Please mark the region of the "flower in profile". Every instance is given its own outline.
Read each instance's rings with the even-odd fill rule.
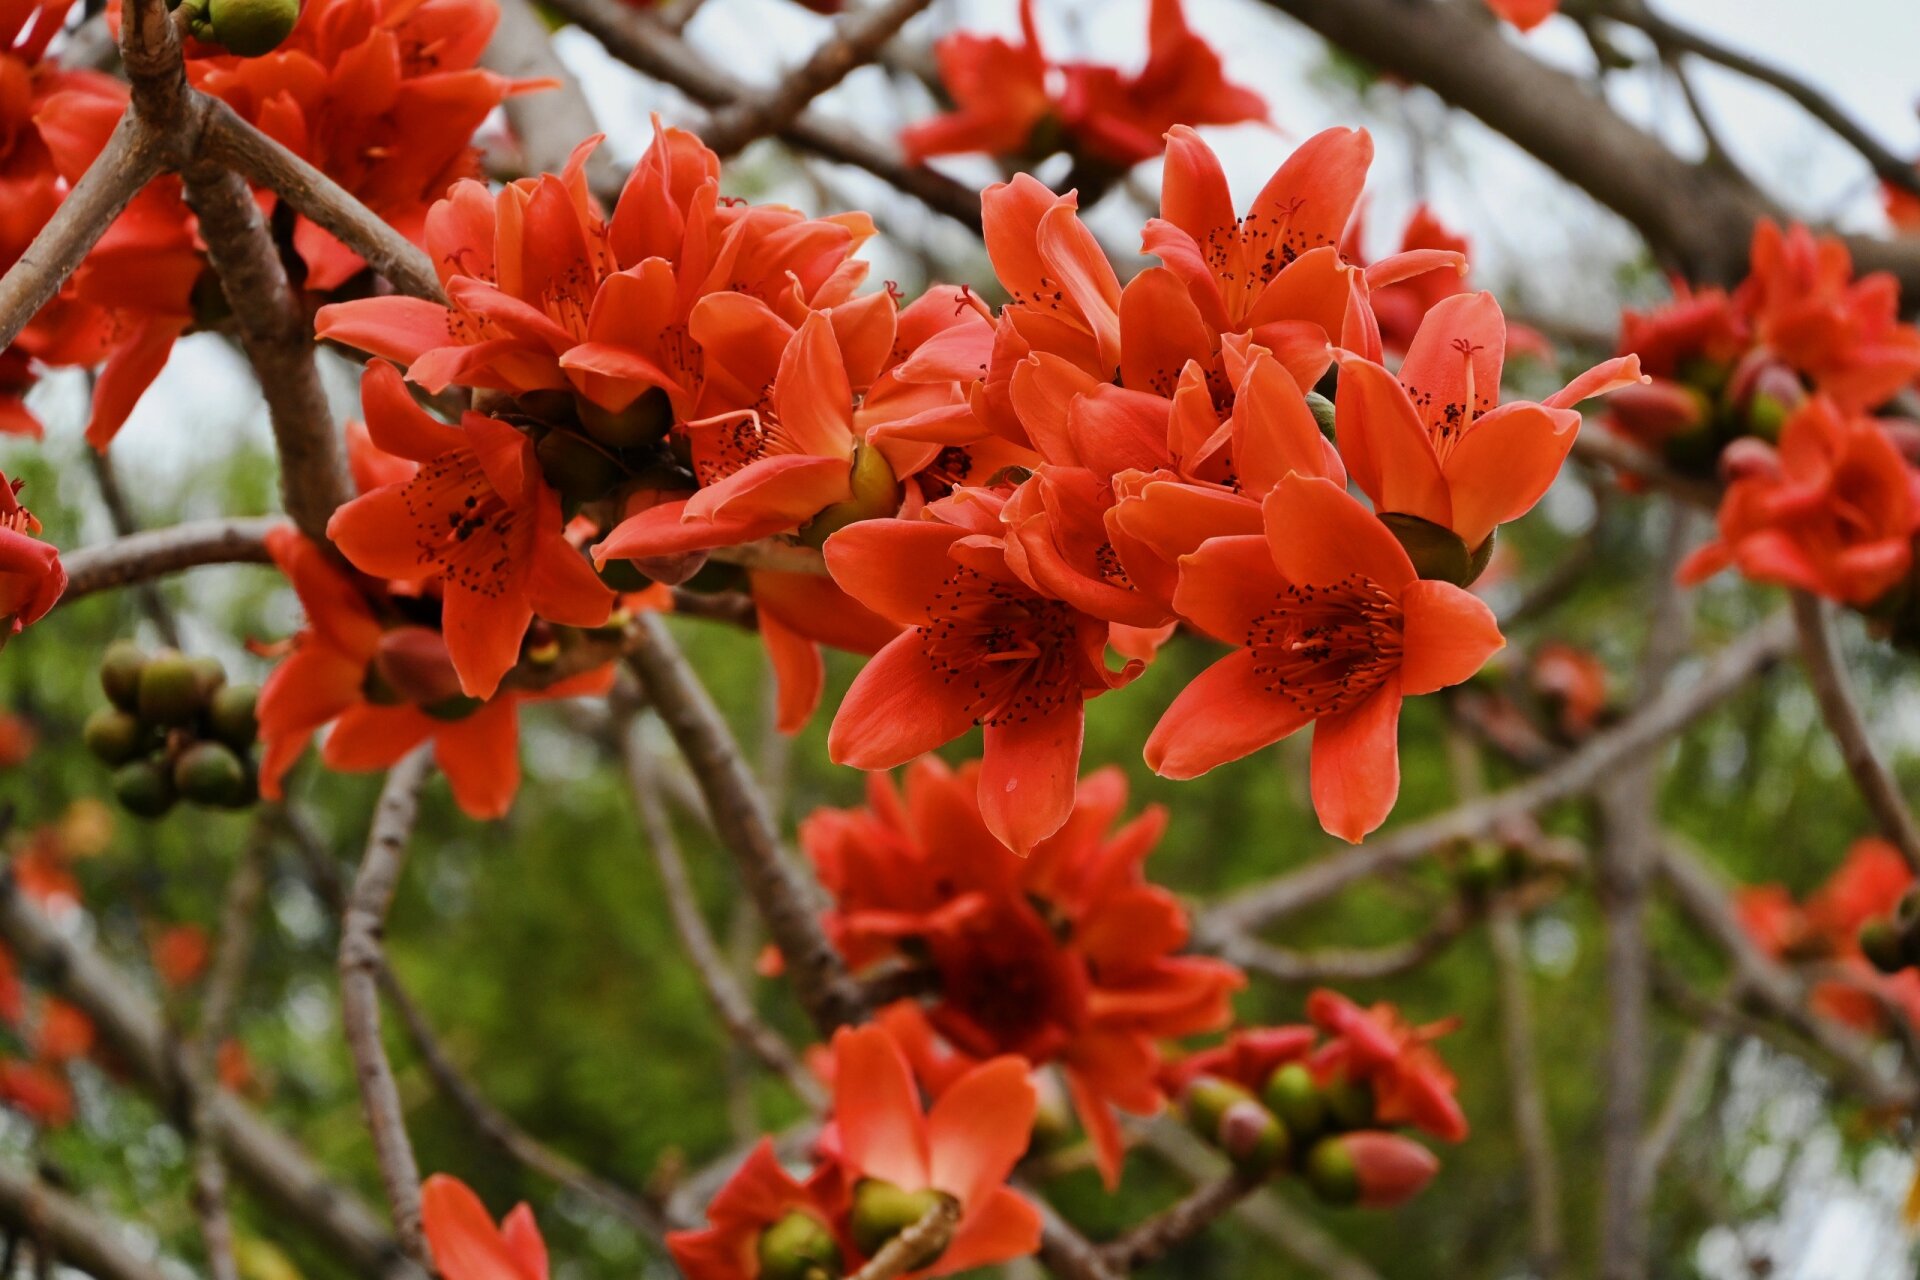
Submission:
[[[1363,1085],[1372,1093],[1374,1119],[1383,1125],[1410,1125],[1450,1143],[1462,1141],[1468,1134],[1468,1124],[1455,1096],[1457,1081],[1430,1045],[1431,1041],[1454,1030],[1459,1023],[1453,1019],[1416,1028],[1405,1022],[1393,1006],[1382,1003],[1368,1009],[1333,991],[1319,988],[1308,997],[1307,1016],[1333,1039],[1314,1053],[1311,1066],[1320,1080],[1343,1079]]]
[[[1847,413],[1825,396],[1816,396],[1794,412],[1783,427],[1778,449],[1756,439],[1741,440],[1727,450],[1723,463],[1732,476],[1718,511],[1718,538],[1694,552],[1681,566],[1679,580],[1692,585],[1732,566],[1752,580],[1789,586],[1852,606],[1870,606],[1898,586],[1912,564],[1912,537],[1920,528],[1920,474],[1904,457],[1885,429],[1874,419]]]
[[[1080,780],[1069,821],[1023,859],[991,834],[982,817],[977,763],[955,770],[929,756],[908,767],[903,795],[886,775],[870,777],[866,809],[819,809],[802,824],[801,843],[835,902],[824,923],[839,950],[857,970],[888,959],[915,958],[931,967],[935,991],[925,1011],[908,1004],[893,1016],[937,1034],[964,1063],[1013,1052],[1038,1065],[1058,1063],[1109,1187],[1117,1183],[1124,1149],[1114,1109],[1155,1114],[1166,1102],[1156,1082],[1163,1041],[1223,1027],[1230,1017],[1229,997],[1245,980],[1230,964],[1180,953],[1188,938],[1188,915],[1174,895],[1147,882],[1141,868],[1165,826],[1165,813],[1155,808],[1112,830],[1127,801],[1125,775],[1109,767]]]
[[[921,519],[868,519],[833,534],[824,549],[833,579],[856,601],[905,629],[868,663],[849,689],[830,730],[829,753],[834,762],[870,770],[894,768],[980,725],[985,733],[979,792],[985,824],[1001,842],[1022,855],[1061,827],[1072,811],[1083,733],[1085,700],[1130,681],[1142,667],[1137,659],[1115,673],[1105,665],[1110,625],[1042,592],[1013,568],[1001,522],[1002,495],[968,488],[926,508]]]
[[[1695,290],[1684,281],[1673,281],[1674,299],[1650,311],[1623,310],[1619,350],[1638,354],[1647,383],[1618,389],[1608,401],[1607,424],[1647,447],[1667,450],[1671,459],[1677,447],[1711,424],[1717,412],[1716,398],[1726,386],[1734,367],[1752,343],[1750,324],[1727,292],[1714,286]],[[1703,439],[1699,456],[1675,459],[1696,464],[1710,457],[1717,442]]]
[[[416,244],[425,241],[427,211],[455,181],[480,177],[473,135],[489,114],[512,94],[545,88],[547,81],[512,81],[476,65],[497,23],[497,9],[478,0],[306,0],[292,34],[270,54],[241,58],[211,46],[194,46],[186,63],[189,81],[316,167]],[[359,256],[302,214],[293,217],[292,244],[305,267],[305,288],[319,292],[337,289],[366,266]],[[263,197],[271,214],[274,199],[270,191]]]
[[[458,428],[435,420],[414,402],[392,366],[371,361],[362,380],[363,407],[371,442],[385,453],[419,464],[408,480],[374,489],[337,510],[327,531],[344,556],[365,574],[395,581],[437,578],[443,604],[441,626],[462,693],[483,700],[494,695],[504,674],[519,662],[522,642],[535,615],[566,626],[595,627],[606,622],[615,597],[565,535],[559,497],[545,481],[530,436],[503,422],[469,411]]]
[[[1226,80],[1218,53],[1188,26],[1180,0],[1150,0],[1147,64],[1133,76],[1111,66],[1049,60],[1039,39],[1032,0],[1020,0],[1021,41],[957,32],[942,39],[934,49],[943,87],[955,106],[948,114],[904,128],[899,144],[911,163],[934,156],[973,152],[1034,162],[1061,150],[1122,169],[1162,153],[1165,133],[1175,125],[1224,124],[1267,119],[1267,106],[1257,93]]]
[[[444,1280],[547,1280],[549,1273],[547,1250],[530,1208],[524,1203],[515,1207],[497,1226],[478,1196],[464,1183],[450,1175],[435,1174],[426,1179],[421,1190],[421,1223],[435,1267]]]
[[[1445,577],[1468,582],[1494,528],[1529,511],[1553,484],[1581,425],[1577,403],[1642,379],[1636,356],[1617,357],[1587,371],[1544,401],[1498,404],[1508,333],[1500,308],[1490,292],[1445,298],[1426,313],[1397,375],[1365,356],[1341,354],[1335,435],[1349,474],[1401,536],[1408,537],[1409,516],[1418,530],[1451,531],[1461,544],[1452,559],[1462,563]]]
[[[1482,601],[1450,583],[1419,578],[1401,543],[1359,503],[1330,480],[1291,474],[1263,502],[1264,534],[1214,538],[1182,561],[1175,609],[1199,629],[1238,647],[1190,683],[1164,714],[1145,746],[1146,761],[1162,776],[1190,779],[1313,724],[1311,788],[1315,809],[1326,831],[1356,843],[1386,819],[1398,792],[1397,725],[1402,699],[1464,682],[1504,643],[1491,611]]]
[[[388,769],[422,743],[432,741],[437,762],[464,813],[479,819],[497,818],[508,812],[519,784],[518,709],[521,702],[600,694],[611,687],[615,673],[609,664],[538,688],[503,687],[485,702],[464,695],[445,640],[437,627],[410,620],[410,616],[433,617],[431,596],[393,595],[337,566],[325,551],[284,525],[269,532],[266,543],[274,561],[293,586],[306,613],[306,625],[287,645],[287,655],[264,682],[258,704],[262,756],[260,786],[266,799],[281,799],[284,776],[320,729],[331,726],[321,754],[328,767],[349,772]]]
[[[0,649],[10,637],[45,615],[64,592],[68,576],[54,547],[36,537],[42,525],[17,499],[25,481],[10,481],[0,473]]]

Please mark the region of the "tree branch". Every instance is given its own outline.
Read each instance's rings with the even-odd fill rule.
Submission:
[[[1262,1182],[1231,1171],[1202,1185],[1175,1204],[1149,1218],[1101,1249],[1112,1268],[1124,1275],[1137,1267],[1157,1260],[1186,1240],[1198,1234],[1260,1187]]]
[[[8,1162],[0,1162],[0,1223],[9,1233],[47,1241],[59,1262],[100,1280],[167,1280],[183,1271],[178,1264],[148,1260],[133,1253],[125,1242],[136,1237],[127,1226],[102,1217],[79,1200],[47,1185],[39,1177]]]
[[[959,1205],[949,1198],[941,1197],[913,1224],[887,1242],[850,1280],[892,1280],[929,1263],[946,1248],[959,1221]]]
[[[238,517],[196,521],[128,535],[109,542],[77,550],[62,557],[70,580],[60,603],[67,604],[101,591],[143,582],[194,567],[235,563],[272,564],[265,542],[265,533],[284,522],[278,517]]]
[[[424,1268],[433,1269],[421,1225],[420,1173],[406,1129],[403,1106],[381,1037],[377,975],[385,960],[381,937],[405,860],[407,846],[417,813],[419,791],[431,768],[431,752],[421,746],[391,769],[377,806],[365,854],[343,910],[339,958],[343,1026],[353,1056],[367,1122],[399,1241],[408,1254]]]

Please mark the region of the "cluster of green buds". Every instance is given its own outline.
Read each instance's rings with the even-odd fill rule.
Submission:
[[[299,0],[179,0],[177,7],[185,11],[188,30],[196,39],[220,46],[233,54],[246,57],[259,57],[278,47],[294,29],[300,14]]]
[[[114,769],[113,789],[120,806],[137,817],[157,820],[183,799],[206,807],[232,809],[248,807],[258,799],[258,778],[252,750],[258,735],[256,712],[258,690],[254,686],[229,684],[223,666],[211,657],[189,657],[167,648],[148,655],[130,641],[110,645],[101,662],[99,679],[110,703],[93,714],[84,725],[83,740],[92,754]]]
[[[842,1280],[849,1272],[845,1254],[832,1228],[812,1212],[796,1207],[761,1232],[756,1247],[760,1280]],[[854,1186],[847,1228],[855,1247],[869,1259],[944,1204],[953,1205],[952,1198],[932,1188],[910,1191],[886,1180],[862,1177]],[[909,1270],[930,1266],[945,1251],[944,1239],[930,1240],[924,1256],[908,1260]]]
[[[1891,916],[1869,920],[1859,930],[1858,939],[1862,954],[1879,971],[1890,975],[1920,964],[1920,885],[1904,894]]]
[[[1369,1086],[1340,1077],[1321,1083],[1303,1062],[1282,1063],[1271,1073],[1257,1097],[1240,1084],[1210,1076],[1199,1076],[1187,1086],[1182,1101],[1187,1122],[1201,1136],[1220,1149],[1244,1178],[1263,1179],[1285,1173],[1298,1174],[1320,1200],[1340,1207],[1360,1202],[1362,1191],[1360,1173],[1344,1136],[1375,1126],[1375,1101]]]

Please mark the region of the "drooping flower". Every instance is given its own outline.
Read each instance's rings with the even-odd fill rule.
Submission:
[[[497,23],[497,9],[476,0],[307,0],[292,33],[273,52],[257,57],[236,57],[216,48],[196,46],[187,61],[188,80],[323,172],[414,243],[424,243],[427,211],[455,181],[480,177],[473,136],[490,112],[511,94],[544,88],[545,82],[515,82],[476,65]],[[304,215],[294,216],[291,242],[306,268],[304,286],[319,293],[336,289],[365,267],[360,257]],[[270,214],[274,197],[264,196]]]
[[[1180,0],[1150,0],[1147,64],[1133,76],[1111,66],[1079,62],[1053,63],[1039,41],[1032,0],[1021,0],[1021,42],[957,31],[941,40],[935,50],[942,84],[955,106],[948,114],[906,127],[900,135],[901,148],[912,163],[938,155],[977,152],[1031,162],[1063,150],[1122,169],[1157,155],[1165,148],[1164,134],[1175,125],[1224,124],[1267,119],[1267,107],[1258,94],[1226,80],[1218,53],[1188,26]]]
[[[1064,823],[1072,809],[1083,732],[1085,700],[1130,681],[1142,667],[1136,659],[1116,673],[1105,665],[1110,625],[1048,595],[1014,571],[999,520],[1005,499],[992,491],[967,489],[928,507],[920,520],[869,520],[847,527],[825,543],[826,562],[836,582],[855,600],[906,629],[867,664],[850,688],[829,732],[829,752],[834,762],[870,770],[895,768],[980,724],[985,741],[980,778],[981,809],[988,827],[1000,841],[1023,855]]]
[[[35,536],[41,531],[40,522],[18,502],[18,494],[25,481],[10,481],[0,473],[0,649],[14,635],[46,614],[65,590],[68,577],[55,548]]]
[[[1265,534],[1214,538],[1182,561],[1175,609],[1202,630],[1239,647],[1189,684],[1164,715],[1146,744],[1146,762],[1164,776],[1189,779],[1315,723],[1310,784],[1316,812],[1327,831],[1355,843],[1385,820],[1398,792],[1397,727],[1401,700],[1469,679],[1504,642],[1486,604],[1450,583],[1418,578],[1406,552],[1385,526],[1331,481],[1293,474],[1280,482],[1263,503]]]
[[[421,1189],[421,1222],[435,1267],[444,1280],[547,1280],[549,1273],[547,1250],[529,1206],[520,1203],[497,1226],[478,1196],[461,1181],[443,1173],[428,1176]]]
[[[329,522],[329,535],[345,557],[365,574],[397,581],[438,578],[443,602],[441,625],[462,693],[485,700],[494,694],[503,675],[519,661],[522,641],[535,615],[566,626],[595,627],[607,621],[615,597],[565,535],[559,498],[543,477],[531,438],[514,427],[481,414],[466,412],[459,427],[441,423],[416,405],[391,365],[371,361],[362,380],[363,406],[371,441],[387,454],[419,464],[409,480],[372,490],[339,509]]]
[[[445,641],[436,627],[408,620],[409,610],[431,616],[432,599],[413,596],[383,598],[376,612],[377,587],[338,568],[323,551],[287,526],[268,533],[268,550],[301,599],[307,625],[291,640],[291,651],[263,684],[257,710],[263,744],[260,789],[269,800],[281,798],[283,777],[321,727],[331,726],[321,754],[328,767],[349,772],[388,769],[421,743],[432,741],[437,762],[463,811],[478,819],[500,818],[509,809],[519,784],[518,707],[524,701],[602,694],[612,686],[613,668],[605,665],[537,689],[502,687],[485,703],[464,696]]]
[[[935,993],[924,1020],[965,1062],[1016,1052],[1036,1065],[1058,1063],[1109,1186],[1118,1180],[1123,1151],[1115,1107],[1148,1116],[1165,1104],[1156,1082],[1163,1040],[1220,1028],[1230,1017],[1229,997],[1244,981],[1237,970],[1216,960],[1179,954],[1188,938],[1187,914],[1173,894],[1147,882],[1141,868],[1165,826],[1165,814],[1156,808],[1111,831],[1126,802],[1126,779],[1109,767],[1080,780],[1069,821],[1023,859],[990,833],[982,817],[977,764],[954,770],[929,756],[909,766],[903,796],[885,774],[870,777],[865,810],[818,810],[802,824],[801,843],[835,902],[825,922],[836,945],[856,969],[901,956],[921,957],[934,971]]]
[[[1912,564],[1912,538],[1920,528],[1920,472],[1907,462],[1884,428],[1871,418],[1849,414],[1822,395],[1803,404],[1784,424],[1778,450],[1757,439],[1742,440],[1726,453],[1733,475],[1718,512],[1718,537],[1692,554],[1680,568],[1680,580],[1691,585],[1733,565],[1750,579],[1790,586],[1850,605],[1871,606],[1901,582]]]
[[[1554,481],[1580,428],[1579,402],[1641,380],[1636,356],[1617,357],[1585,372],[1543,402],[1498,403],[1507,339],[1506,321],[1490,292],[1445,298],[1426,313],[1397,376],[1376,361],[1352,354],[1341,354],[1335,435],[1349,474],[1384,516],[1409,516],[1456,535],[1471,559],[1498,525],[1530,511]]]

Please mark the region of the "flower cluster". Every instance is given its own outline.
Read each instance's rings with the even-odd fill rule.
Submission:
[[[1217,1047],[1188,1056],[1168,1072],[1169,1087],[1179,1092],[1190,1125],[1224,1151],[1243,1174],[1262,1177],[1283,1171],[1297,1172],[1320,1197],[1333,1203],[1385,1208],[1404,1202],[1425,1188],[1439,1168],[1433,1153],[1397,1130],[1413,1128],[1450,1143],[1464,1140],[1469,1128],[1455,1098],[1455,1080],[1429,1043],[1454,1028],[1451,1021],[1414,1028],[1389,1004],[1366,1008],[1323,988],[1312,993],[1306,1005],[1311,1026],[1282,1026],[1239,1032]]]
[[[1267,107],[1258,94],[1225,79],[1219,54],[1188,26],[1181,0],[1150,0],[1147,63],[1131,76],[1110,65],[1050,60],[1041,44],[1032,0],[1020,0],[1020,42],[965,32],[949,34],[935,48],[941,86],[953,107],[947,114],[907,127],[900,135],[901,148],[911,162],[947,154],[980,152],[1021,165],[1033,165],[1061,151],[1071,154],[1083,175],[1098,170],[1117,173],[1163,152],[1166,132],[1175,126],[1267,121]]]
[[[17,501],[23,481],[10,481],[0,473],[0,649],[14,635],[46,614],[66,589],[67,576],[55,548],[36,537],[42,528],[36,518]]]
[[[1801,902],[1778,883],[1742,889],[1735,902],[1740,921],[1753,941],[1770,956],[1807,968],[1812,976],[1811,1003],[1821,1013],[1864,1031],[1883,1031],[1894,1013],[1920,1025],[1920,971],[1911,966],[1920,952],[1909,947],[1900,935],[1911,930],[1912,910],[1902,905],[1913,883],[1914,875],[1896,849],[1877,836],[1857,840],[1828,880]]]

